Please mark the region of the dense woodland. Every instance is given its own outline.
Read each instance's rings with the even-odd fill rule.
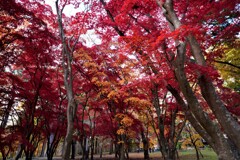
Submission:
[[[100,145],[94,145],[108,139],[112,142],[116,159],[124,160],[128,158],[127,154],[134,141],[137,145],[142,144],[145,159],[149,158],[150,141],[155,141],[164,160],[178,160],[178,145],[186,133],[190,134],[193,142],[201,138],[214,150],[220,160],[240,160],[240,53],[239,42],[240,33],[239,20],[240,5],[238,0],[64,0],[55,0],[55,6],[50,6],[42,0],[0,0],[0,150],[2,159],[13,158],[17,160],[22,157],[29,160],[35,156],[37,150],[46,147],[46,157],[51,160],[60,144],[63,145],[62,159],[67,160],[71,158],[72,146],[76,141],[82,146],[82,159],[90,159]],[[69,16],[64,10],[67,6],[73,6],[78,13]],[[86,38],[91,33],[93,38]]]

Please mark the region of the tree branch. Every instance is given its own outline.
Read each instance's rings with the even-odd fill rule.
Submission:
[[[238,69],[240,69],[240,66],[238,66],[226,61],[214,60],[214,62],[223,64],[228,65],[229,65]]]

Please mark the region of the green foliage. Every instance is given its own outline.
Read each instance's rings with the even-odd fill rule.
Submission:
[[[223,57],[217,60],[216,61],[216,66],[219,71],[221,75],[224,80],[224,83],[226,87],[233,89],[238,92],[240,92],[240,50],[239,43],[240,45],[240,40],[236,40],[234,43],[230,44],[225,44],[221,46],[220,47],[219,49],[223,50],[225,54],[224,53]]]
[[[185,148],[186,150],[187,146],[193,146],[192,142],[193,143],[195,143],[196,147],[199,148],[204,146],[204,145],[201,140],[202,139],[200,135],[198,134],[195,134],[191,135],[191,137],[186,138],[183,142],[181,146],[184,150]]]

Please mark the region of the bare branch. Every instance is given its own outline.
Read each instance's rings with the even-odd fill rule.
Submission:
[[[229,65],[238,69],[240,69],[240,66],[238,66],[226,61],[214,60],[214,62],[223,64],[228,65]]]

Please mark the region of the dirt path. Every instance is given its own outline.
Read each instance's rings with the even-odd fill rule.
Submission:
[[[110,154],[103,154],[102,158],[100,158],[100,155],[94,155],[94,160],[115,160],[115,158],[114,154],[108,155]],[[144,155],[143,152],[139,152],[141,153],[129,153],[129,156],[130,160],[142,160],[144,159]],[[153,152],[155,153],[150,153],[150,159],[153,160],[163,160],[159,157],[161,157],[160,154],[160,152]],[[37,157],[33,158],[33,160],[47,160],[47,158],[45,157]],[[61,160],[61,157],[55,157],[52,159],[57,160]],[[80,156],[76,156],[75,159],[76,160],[80,160],[81,158]]]

